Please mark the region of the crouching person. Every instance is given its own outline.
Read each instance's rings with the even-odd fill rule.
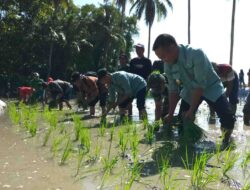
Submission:
[[[26,104],[29,102],[30,98],[35,91],[35,89],[31,87],[23,86],[22,87],[18,87],[19,95],[19,97],[20,101]]]
[[[153,96],[155,104],[155,122],[157,122],[164,118],[164,116],[168,114],[168,96],[167,79],[164,75],[156,72],[154,72],[149,75],[147,85],[148,90],[152,91],[151,92],[152,97]]]
[[[51,109],[53,103],[57,104],[55,105],[59,104],[59,110],[62,110],[63,108],[63,102],[65,102],[68,108],[71,109],[72,109],[71,104],[70,106],[69,100],[70,100],[73,87],[69,82],[60,80],[58,79],[59,80],[55,80],[49,83],[44,82],[42,85],[44,89],[46,89],[48,95],[49,103],[49,109]]]
[[[71,77],[72,81],[76,87],[77,87],[80,92],[82,96],[90,107],[90,115],[93,116],[95,115],[95,106],[98,101],[100,101],[100,105],[102,112],[102,114],[104,114],[106,110],[106,104],[107,90],[105,87],[105,86],[98,82],[98,78],[93,76],[89,76],[83,75],[78,72],[74,72]]]
[[[138,75],[122,71],[118,71],[113,73],[109,73],[106,69],[100,69],[97,74],[99,82],[106,86],[109,90],[109,105],[106,112],[102,116],[105,117],[109,111],[117,106],[119,106],[121,120],[125,115],[129,105],[133,100],[135,97],[137,100],[137,107],[139,111],[139,115],[140,119],[147,117],[147,114],[145,108],[146,85],[146,81],[141,77]]]

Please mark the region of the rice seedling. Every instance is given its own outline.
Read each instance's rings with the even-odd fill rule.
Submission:
[[[55,137],[53,140],[51,150],[53,153],[53,157],[55,157],[59,149],[60,144],[62,143],[66,136],[58,136],[60,137]]]
[[[189,163],[187,147],[186,150],[186,157],[185,161],[182,157],[182,162],[183,162],[185,169],[190,171],[191,179],[191,185],[196,189],[201,189],[205,188],[208,184],[213,182],[217,180],[218,178],[218,174],[213,171],[215,170],[211,170],[209,173],[205,171],[207,163],[207,162],[211,157],[211,155],[210,155],[205,152],[204,152],[200,155],[197,154],[192,162],[190,162]],[[192,167],[192,168],[190,167],[191,165]]]
[[[123,129],[119,129],[119,133],[118,131],[119,137],[119,147],[121,151],[121,156],[124,157],[125,157],[125,153],[127,149],[128,141],[128,137],[124,135],[124,131]]]
[[[165,158],[164,159],[162,155],[161,157],[161,161],[162,165],[161,167],[158,166],[160,170],[160,178],[163,185],[163,189],[166,190],[173,190],[175,189],[175,185],[173,183],[173,177],[170,172],[170,170],[169,172],[170,166],[169,159]]]
[[[113,125],[110,132],[110,142],[108,152],[108,159],[110,157],[110,153],[113,140],[114,132],[114,125]]]
[[[136,127],[134,127],[132,137],[130,140],[130,146],[132,153],[133,159],[136,160],[137,158],[138,151],[139,139],[136,129]]]
[[[132,124],[126,124],[124,128],[124,132],[126,133],[130,133],[131,132],[131,128],[133,125],[134,124],[130,125]]]
[[[42,146],[46,146],[50,137],[52,132],[54,131],[54,127],[52,126],[51,125],[48,129],[48,130],[45,135],[44,139],[43,144]]]
[[[77,163],[77,167],[76,176],[78,175],[81,167],[83,158],[84,158],[85,152],[84,150],[80,149],[79,149],[78,153],[78,157],[77,161],[78,159]]]
[[[145,117],[143,119],[143,128],[144,130],[147,129],[149,124],[148,119],[149,118]]]
[[[8,106],[8,113],[11,120],[13,124],[17,125],[20,124],[20,113],[17,109],[16,105],[13,103],[9,103]]]
[[[110,174],[112,170],[115,166],[118,161],[118,156],[113,157],[115,158],[110,159],[109,157],[103,158],[103,166],[104,176],[110,175]]]
[[[187,146],[186,148],[185,155],[185,159],[183,158],[181,158],[183,164],[185,169],[188,170],[190,170],[190,165],[193,163],[190,163],[188,153]]]
[[[68,138],[67,141],[65,148],[63,151],[62,157],[61,158],[60,165],[66,164],[65,163],[69,157],[71,152],[72,144],[71,139],[70,141],[70,137],[66,137]]]
[[[111,129],[110,136],[110,141],[108,150],[108,154],[106,158],[103,159],[103,163],[104,167],[103,168],[104,172],[104,176],[105,176],[109,175],[116,164],[118,160],[118,156],[113,157],[115,158],[110,159],[111,149],[113,140],[114,132],[114,124]]]
[[[149,144],[152,145],[153,142],[155,138],[155,133],[154,135],[155,129],[155,125],[154,124],[152,125],[148,124],[147,127],[146,138]]]
[[[221,154],[222,140],[220,140],[218,141],[217,139],[216,144],[216,154],[215,152],[217,163],[220,163],[221,155]]]
[[[79,133],[79,137],[81,145],[81,146],[84,150],[85,153],[88,153],[90,150],[90,144],[91,146],[90,139],[90,134],[88,129],[86,128],[81,128]]]
[[[233,168],[235,164],[238,159],[239,155],[238,153],[233,154],[232,151],[232,147],[231,145],[228,149],[224,158],[224,162],[222,166],[222,170],[223,176],[227,177],[228,178],[229,178],[227,174],[229,170],[230,171]]]
[[[103,173],[104,171],[100,187],[101,190],[103,188],[104,182],[107,176],[108,177],[110,175],[113,169],[117,163],[118,161],[118,156],[115,156],[115,157],[111,159],[108,157],[102,159],[103,167]]]
[[[22,104],[20,105],[21,117],[21,122],[25,128],[26,129],[28,130],[29,128],[29,120],[31,113],[29,109],[26,105]]]
[[[218,175],[212,170],[209,172],[207,172],[205,171],[207,162],[211,156],[205,152],[204,152],[200,155],[196,155],[194,164],[191,178],[191,182],[192,186],[197,188],[200,189],[204,189],[208,184],[213,182],[217,180],[218,179]]]
[[[105,122],[101,122],[100,124],[99,133],[101,137],[103,137],[106,131],[107,123]]]
[[[31,110],[27,116],[28,117],[30,118],[25,118],[25,123],[27,124],[25,124],[27,129],[30,133],[33,138],[36,134],[37,130],[37,122],[38,114],[36,109],[32,109],[34,110],[32,112]]]
[[[95,161],[100,157],[101,145],[100,147],[97,143],[94,149],[94,152],[92,157],[91,160]]]
[[[183,130],[181,134],[181,138],[180,143],[183,144],[193,144],[195,143],[202,138],[203,134],[203,130],[193,122],[189,120],[184,120],[183,124],[184,126],[183,125]]]
[[[59,120],[58,117],[58,113],[54,111],[50,113],[49,122],[50,126],[52,126],[55,130],[57,128],[58,120]]]
[[[63,122],[60,126],[60,128],[59,133],[62,134],[66,132],[65,130],[66,126]]]
[[[43,116],[45,120],[49,123],[51,115],[51,113],[47,105],[46,105],[43,111]]]
[[[77,141],[79,138],[79,134],[81,130],[82,126],[81,118],[77,115],[73,115],[73,119],[75,132],[75,140]]]
[[[250,162],[250,152],[247,152],[244,156],[244,158],[241,163],[241,166],[243,170],[245,170]]]
[[[250,190],[250,181],[246,181],[248,182],[245,182],[244,187],[243,185],[242,190]],[[248,177],[248,179],[249,179],[249,178]]]
[[[28,125],[28,129],[32,137],[34,137],[36,135],[37,129],[37,123],[36,119],[32,119],[32,121],[31,119]]]
[[[143,168],[143,164],[141,164],[137,161],[136,160],[133,164],[133,166],[129,168],[129,176],[128,180],[125,185],[124,188],[124,190],[130,190],[132,186],[135,181],[139,181],[142,168]]]

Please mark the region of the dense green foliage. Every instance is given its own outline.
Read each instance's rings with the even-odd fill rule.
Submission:
[[[1,57],[0,62],[0,87],[0,95],[5,95],[7,87],[7,83],[10,82],[12,90],[21,85],[27,85],[32,72],[38,72],[44,80],[49,76],[62,79],[68,80],[72,71],[77,70],[81,72],[85,72],[90,70],[95,71],[100,67],[107,66],[111,71],[116,69],[117,59],[121,51],[128,53],[131,52],[133,43],[132,39],[133,35],[137,34],[136,19],[134,16],[128,17],[122,16],[119,9],[108,3],[102,4],[97,7],[93,5],[85,5],[80,8],[74,5],[71,1],[61,0],[50,1],[48,0],[25,0],[21,1],[13,0],[4,0],[0,2],[0,53]]]

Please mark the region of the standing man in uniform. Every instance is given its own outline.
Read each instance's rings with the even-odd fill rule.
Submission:
[[[152,64],[149,58],[144,57],[144,45],[139,43],[134,46],[138,57],[134,58],[130,61],[130,69],[131,73],[137,74],[138,75],[142,77],[143,77],[146,81],[152,70]]]

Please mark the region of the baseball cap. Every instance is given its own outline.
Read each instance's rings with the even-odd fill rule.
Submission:
[[[144,48],[144,45],[140,43],[136,43],[138,44],[134,45],[134,47],[137,47]]]

